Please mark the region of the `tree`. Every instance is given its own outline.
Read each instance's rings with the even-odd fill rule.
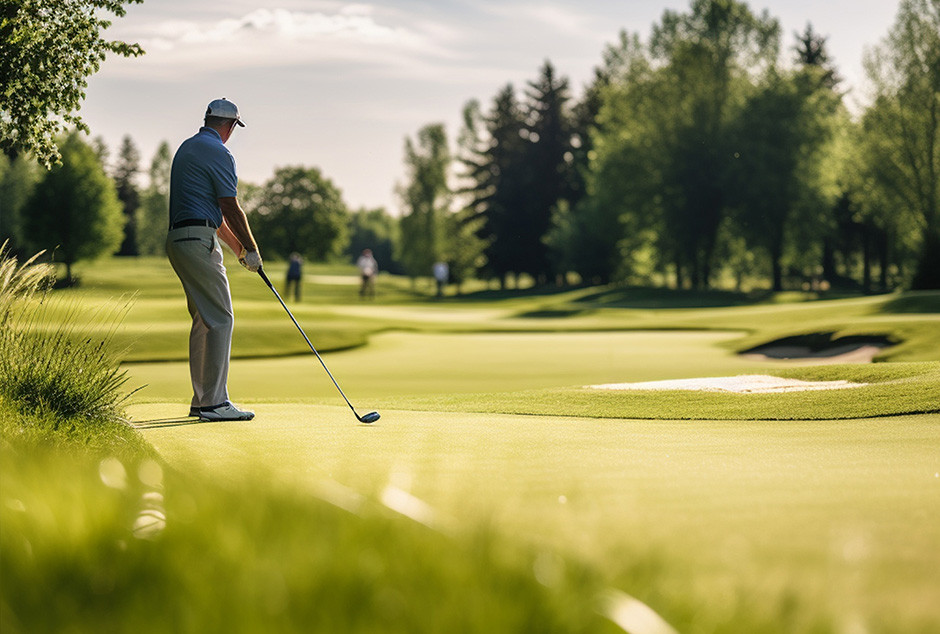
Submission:
[[[835,90],[842,79],[839,75],[833,62],[830,58],[826,44],[828,38],[815,32],[811,23],[808,23],[803,33],[795,33],[797,42],[793,48],[797,62],[804,67],[813,67],[819,69],[820,73],[819,77],[820,83],[831,90]]]
[[[694,287],[708,287],[711,281],[714,251],[727,206],[728,176],[733,154],[729,145],[728,125],[733,119],[751,74],[759,72],[775,61],[779,50],[779,23],[765,12],[760,16],[754,15],[746,5],[738,0],[693,0],[690,13],[682,14],[667,10],[653,30],[650,46],[652,60],[662,65],[660,73],[665,88],[659,108],[668,115],[656,141],[664,150],[666,159],[660,170],[662,200],[661,211],[668,232],[662,245],[674,260],[679,283],[687,275]]]
[[[140,204],[136,212],[135,221],[138,251],[140,255],[157,255],[163,253],[168,220],[169,200],[169,183],[172,158],[169,144],[164,141],[159,146],[151,162],[149,170],[149,185],[142,193]]]
[[[451,156],[443,124],[428,124],[419,131],[415,142],[407,138],[405,144],[405,161],[408,181],[397,189],[405,212],[400,221],[401,235],[397,259],[402,263],[407,274],[413,278],[429,274],[434,262],[443,256],[446,249],[444,219],[450,211],[452,195],[448,181]]]
[[[346,252],[347,257],[351,262],[355,262],[365,248],[370,249],[383,270],[395,274],[399,274],[403,272],[401,265],[395,258],[395,254],[399,231],[397,219],[386,212],[384,208],[363,209],[352,212],[349,228],[350,237]]]
[[[30,196],[39,178],[39,170],[34,161],[30,160],[25,156],[19,156],[11,161],[4,155],[0,154],[0,244],[6,242],[11,251],[25,256],[25,241],[23,233],[23,207]]]
[[[265,256],[287,259],[294,251],[311,261],[327,261],[341,254],[348,241],[347,228],[349,212],[339,189],[316,168],[292,167],[277,168],[273,177],[265,183],[255,200],[250,200],[251,225]]]
[[[773,291],[783,291],[783,260],[788,239],[796,228],[809,228],[808,233],[819,233],[821,220],[828,205],[822,190],[823,149],[831,136],[829,125],[836,106],[833,92],[819,81],[812,68],[790,73],[772,70],[759,90],[750,96],[732,126],[736,160],[732,192],[728,201],[736,204],[737,233],[745,238],[750,248],[759,248],[770,256]],[[806,252],[810,240],[806,237],[795,241]]]
[[[66,280],[73,284],[72,266],[75,262],[113,253],[122,240],[123,217],[113,182],[106,174],[91,147],[82,140],[78,132],[72,132],[61,144],[61,162],[51,168],[37,185],[25,206],[24,221],[25,235],[31,249],[35,251],[44,249],[66,265]]]
[[[107,53],[114,53],[125,57],[142,55],[143,51],[139,45],[101,39],[101,34],[112,23],[101,16],[105,11],[122,18],[125,14],[124,4],[138,3],[142,0],[21,0],[13,3],[5,2],[0,7],[0,87],[0,148],[9,158],[25,152],[32,152],[42,164],[49,167],[60,158],[55,138],[71,126],[87,133],[87,128],[76,112],[80,107],[89,76],[98,70]]]
[[[140,203],[140,194],[136,181],[136,177],[140,170],[140,154],[132,139],[129,135],[124,135],[113,174],[119,200],[122,204],[125,221],[124,228],[124,238],[117,254],[127,256],[138,255],[136,216]]]
[[[657,163],[655,147],[649,139],[656,125],[649,125],[658,106],[651,77],[650,65],[638,36],[621,31],[617,43],[605,47],[602,66],[595,71],[595,80],[586,95],[578,130],[579,147],[575,148],[575,169],[582,169],[583,195],[574,187],[571,204],[561,204],[556,208],[552,228],[547,239],[562,269],[576,272],[586,281],[605,284],[633,268],[633,255],[642,251],[642,244],[648,238],[653,216],[648,207],[655,202],[658,181],[654,182],[652,167]]]
[[[905,215],[919,232],[920,254],[912,283],[913,288],[940,288],[940,0],[901,0],[895,22],[885,40],[866,57],[866,72],[874,87],[875,100],[863,115],[865,173],[879,189],[879,197],[889,204],[894,213]]]
[[[552,267],[545,238],[551,227],[552,213],[562,200],[570,201],[573,179],[572,126],[567,108],[570,98],[567,78],[557,78],[553,65],[546,61],[537,80],[529,82],[526,94],[524,132],[527,143],[524,147],[523,172],[525,195],[521,206],[512,211],[519,216],[516,223],[519,231],[513,255],[513,270],[531,275],[542,283],[552,278]]]
[[[470,209],[463,209],[445,216],[444,226],[447,239],[447,246],[444,257],[449,266],[449,280],[456,286],[457,294],[461,294],[463,284],[482,268],[485,262],[484,243],[478,236],[479,227],[482,221],[479,217],[475,216]]]
[[[518,242],[524,229],[521,225],[519,211],[525,205],[525,141],[522,136],[525,126],[523,115],[511,83],[496,94],[490,113],[481,121],[485,131],[474,132],[477,141],[464,144],[465,151],[460,158],[471,185],[465,188],[470,200],[466,205],[472,217],[478,218],[476,236],[483,242],[485,258],[484,274],[499,279],[501,286],[505,287],[507,274],[517,270],[514,265]],[[480,124],[474,115],[464,123],[477,128]]]

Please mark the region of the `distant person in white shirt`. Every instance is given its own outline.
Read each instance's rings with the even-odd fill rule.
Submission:
[[[378,270],[378,264],[372,254],[371,249],[364,249],[357,261],[357,267],[359,268],[361,276],[361,284],[359,294],[361,298],[374,298],[375,294],[375,280]]]

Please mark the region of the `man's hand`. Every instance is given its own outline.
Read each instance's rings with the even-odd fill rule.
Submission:
[[[239,256],[239,263],[251,272],[256,272],[262,267],[262,260],[259,251],[247,251],[244,247]]]

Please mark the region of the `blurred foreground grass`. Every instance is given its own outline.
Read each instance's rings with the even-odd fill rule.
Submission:
[[[470,528],[453,538],[402,517],[351,491],[320,495],[281,491],[264,481],[237,477],[222,484],[174,472],[145,452],[82,451],[80,441],[54,449],[19,443],[11,412],[3,411],[0,509],[2,568],[0,579],[0,628],[4,633],[81,632],[605,632],[612,626],[600,616],[601,579],[584,567],[551,553],[552,572],[538,583],[532,567],[542,554],[507,542],[488,530]]]

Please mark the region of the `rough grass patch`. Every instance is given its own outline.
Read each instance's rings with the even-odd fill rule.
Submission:
[[[127,308],[96,311],[89,315],[83,314],[79,303],[69,307],[64,316],[48,317],[50,304],[54,303],[48,292],[51,267],[35,263],[35,257],[20,265],[15,258],[0,252],[0,395],[8,405],[26,413],[50,413],[65,419],[78,418],[88,420],[120,417],[120,406],[130,396],[121,389],[128,378],[119,367],[119,355],[112,350],[111,342]]]

